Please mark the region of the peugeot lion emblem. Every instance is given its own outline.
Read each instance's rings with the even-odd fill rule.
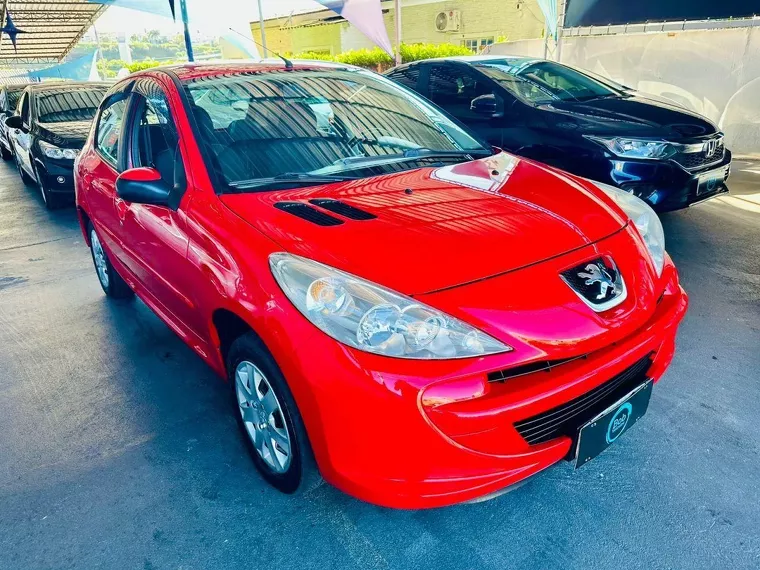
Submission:
[[[597,312],[602,312],[617,306],[625,300],[627,296],[626,285],[620,272],[611,258],[605,257],[589,260],[577,266],[562,272],[561,277],[564,281],[583,302],[593,310]]]
[[[599,283],[599,293],[595,296],[598,301],[606,298],[608,293],[608,289],[611,289],[614,296],[617,292],[616,285],[609,273],[602,267],[596,264],[590,263],[585,267],[585,270],[577,274],[580,278],[585,279],[585,284],[589,286]]]

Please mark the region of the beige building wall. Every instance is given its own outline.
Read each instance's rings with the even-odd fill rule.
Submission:
[[[481,45],[486,41],[515,40],[543,37],[544,19],[536,0],[402,0],[402,42],[407,43],[425,43],[462,45],[469,40],[471,45]],[[328,9],[316,12],[266,20],[265,29],[268,48],[281,53],[297,53],[307,51],[315,51],[333,54],[364,47],[373,47],[370,41],[344,20]],[[437,13],[458,10],[461,15],[461,26],[459,32],[440,32],[436,30],[435,21]],[[389,37],[393,40],[395,33],[395,17],[392,1],[382,2],[384,18]],[[261,36],[258,22],[252,22],[251,27],[254,39],[261,42]]]

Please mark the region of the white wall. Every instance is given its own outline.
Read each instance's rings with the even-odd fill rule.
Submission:
[[[728,147],[737,155],[760,155],[760,27],[730,29],[600,36],[567,37],[562,40],[561,62],[581,68],[585,68],[647,93],[666,97],[706,116],[718,124],[725,133]],[[525,40],[492,46],[490,54],[543,56],[543,40]]]

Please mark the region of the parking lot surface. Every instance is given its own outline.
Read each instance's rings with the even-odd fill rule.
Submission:
[[[38,191],[24,186],[10,163],[0,164],[0,569],[218,569],[228,568],[329,569],[355,568],[476,569],[760,569],[760,197],[760,164],[736,161],[730,183],[732,195],[683,211],[663,215],[668,247],[691,297],[691,307],[682,327],[674,364],[656,388],[646,417],[602,455],[577,472],[567,463],[549,470],[516,491],[484,503],[426,511],[392,511],[356,501],[325,484],[299,498],[281,495],[259,479],[238,435],[225,384],[140,302],[108,302],[100,289],[72,208],[50,213],[43,208]]]

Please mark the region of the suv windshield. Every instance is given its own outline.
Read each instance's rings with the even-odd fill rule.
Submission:
[[[294,186],[324,183],[328,176],[337,179],[417,168],[431,161],[461,161],[492,153],[490,149],[423,99],[382,76],[362,70],[321,70],[283,70],[257,74],[241,73],[192,79],[185,83],[202,140],[209,154],[209,160],[228,188],[243,189],[282,185]]]
[[[84,88],[62,91],[40,92],[36,98],[36,108],[37,120],[42,123],[49,123],[73,121],[83,121],[92,120],[106,90],[105,86],[101,89]]]
[[[492,79],[496,81],[516,96],[533,103],[541,104],[553,101],[581,101],[607,97],[621,96],[625,94],[623,88],[615,89],[612,82],[604,82],[571,68],[553,62],[543,61],[529,61],[513,66],[508,60],[477,64],[477,68]]]

